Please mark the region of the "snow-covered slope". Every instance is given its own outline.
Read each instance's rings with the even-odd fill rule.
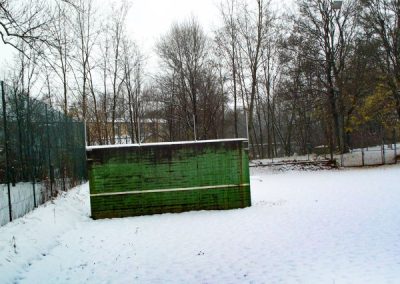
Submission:
[[[253,206],[245,209],[225,211],[205,211],[94,221],[89,218],[88,186],[84,185],[61,197],[52,204],[48,204],[17,220],[0,228],[0,283],[244,283],[400,283],[400,166],[392,166],[369,169],[273,173],[258,169],[254,170],[251,177]]]

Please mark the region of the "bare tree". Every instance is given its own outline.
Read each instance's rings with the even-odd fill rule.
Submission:
[[[117,114],[118,103],[121,98],[121,93],[124,82],[124,71],[123,56],[122,52],[123,48],[123,43],[125,36],[125,22],[127,13],[129,9],[129,5],[125,2],[118,6],[112,6],[112,13],[109,21],[110,43],[110,55],[111,60],[109,64],[110,69],[111,89],[112,93],[111,118],[111,142],[115,144],[116,128],[115,124],[116,120],[121,117]]]
[[[268,34],[274,26],[274,20],[269,1],[257,0],[254,7],[245,1],[238,16],[238,20],[237,24],[238,28],[238,54],[237,61],[240,66],[238,75],[240,84],[240,90],[242,98],[242,104],[248,115],[248,123],[250,139],[251,140],[253,155],[255,154],[255,147],[260,145],[254,126],[254,112],[256,103],[258,88],[258,84],[262,62],[264,49],[268,41]],[[262,154],[261,149],[258,149],[259,154]],[[258,135],[262,135],[261,131]]]
[[[360,1],[364,9],[362,15],[362,21],[365,31],[366,38],[377,39],[380,44],[381,52],[378,52],[381,72],[386,76],[386,83],[390,88],[393,97],[395,101],[395,106],[398,118],[400,120],[400,37],[400,2],[397,0],[376,0],[372,1],[368,0]]]
[[[297,22],[298,30],[305,38],[319,47],[319,51],[318,56],[314,58],[314,63],[323,65],[324,73],[322,79],[329,104],[329,111],[332,117],[332,122],[337,145],[341,152],[346,151],[344,135],[344,121],[343,88],[344,83],[343,72],[348,57],[349,57],[353,42],[357,25],[357,3],[353,1],[343,1],[341,8],[329,0],[302,0],[298,2],[300,9],[300,14]]]
[[[129,133],[132,141],[140,142],[140,129],[139,131],[140,123],[140,112],[141,108],[140,103],[141,103],[141,99],[143,80],[143,64],[144,58],[135,44],[130,40],[125,38],[123,41],[123,45],[122,49],[123,53],[124,83],[126,90],[127,99],[128,117]]]
[[[68,106],[69,98],[68,94],[69,88],[68,79],[68,74],[71,69],[72,60],[71,56],[73,49],[71,23],[69,19],[71,13],[73,12],[70,5],[64,2],[56,2],[56,14],[52,22],[49,24],[50,32],[53,44],[49,51],[52,56],[51,60],[46,60],[47,65],[50,67],[61,81],[63,98],[63,111],[66,116],[68,113]]]
[[[78,85],[79,83],[78,91],[80,95],[82,120],[86,120],[87,114],[87,99],[89,71],[91,65],[90,61],[93,49],[95,45],[98,34],[95,17],[96,13],[93,0],[79,0],[75,5],[75,10],[76,20],[74,28],[76,43],[79,52],[79,56],[76,57],[76,61],[79,67],[75,69],[74,76]]]
[[[52,12],[47,4],[47,1],[41,0],[32,0],[21,3],[20,1],[10,0],[0,0],[0,38],[3,43],[10,45],[23,54],[27,56],[26,49],[21,49],[19,44],[21,41],[25,43],[25,46],[32,48],[37,47],[37,44],[46,43],[48,42],[47,32],[48,24],[52,21],[53,17]]]
[[[226,0],[226,2],[220,4],[220,12],[223,22],[223,27],[216,32],[216,36],[215,38],[218,46],[222,52],[221,58],[226,58],[226,63],[231,74],[233,98],[234,122],[234,134],[236,138],[239,136],[238,131],[238,111],[237,107],[238,101],[237,78],[237,60],[238,38],[238,28],[237,9],[239,8],[236,0]]]
[[[175,78],[174,81],[180,88],[180,95],[178,98],[185,112],[184,118],[189,129],[194,129],[193,136],[196,140],[198,136],[197,130],[198,122],[198,100],[200,75],[206,61],[207,41],[205,34],[196,19],[191,19],[181,24],[174,24],[169,32],[166,36],[162,37],[160,41],[157,45],[157,51],[164,64],[168,69],[169,74]]]
[[[21,50],[21,52],[16,54],[14,58],[14,65],[12,69],[14,74],[12,77],[13,85],[15,91],[29,97],[31,96],[31,90],[34,86],[37,81],[38,81],[40,68],[39,60],[39,56],[35,49],[31,49],[24,41],[18,43],[18,50]]]
[[[100,36],[100,40],[99,45],[101,57],[99,67],[98,69],[102,84],[101,98],[99,99],[101,103],[101,115],[103,123],[103,126],[101,131],[102,135],[102,141],[99,143],[109,144],[110,141],[108,124],[109,118],[109,113],[108,109],[109,105],[108,103],[109,99],[109,91],[108,85],[109,69],[110,47],[110,39],[108,34],[109,30],[108,31],[109,26],[105,25],[103,28],[103,32]]]

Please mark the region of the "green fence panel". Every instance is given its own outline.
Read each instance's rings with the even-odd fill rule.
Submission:
[[[222,140],[133,145],[105,146],[93,146],[87,148],[92,214],[93,219],[143,215],[170,212],[180,212],[192,210],[203,210],[243,208],[251,205],[247,146],[247,141],[242,139]]]

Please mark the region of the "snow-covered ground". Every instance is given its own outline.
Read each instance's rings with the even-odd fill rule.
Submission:
[[[308,172],[289,171],[281,173],[259,168],[253,169],[251,179],[252,207],[227,211],[205,211],[92,221],[89,216],[90,209],[87,184],[72,190],[67,194],[19,219],[0,228],[0,283],[400,283],[400,165],[375,168]]]

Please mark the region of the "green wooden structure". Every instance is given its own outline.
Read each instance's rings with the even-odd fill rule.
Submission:
[[[247,144],[247,140],[241,139],[216,140],[189,142],[180,142],[132,145],[93,146],[87,147],[91,208],[92,218],[96,219],[144,215],[171,212],[179,212],[195,210],[218,210],[249,207],[251,203]]]

